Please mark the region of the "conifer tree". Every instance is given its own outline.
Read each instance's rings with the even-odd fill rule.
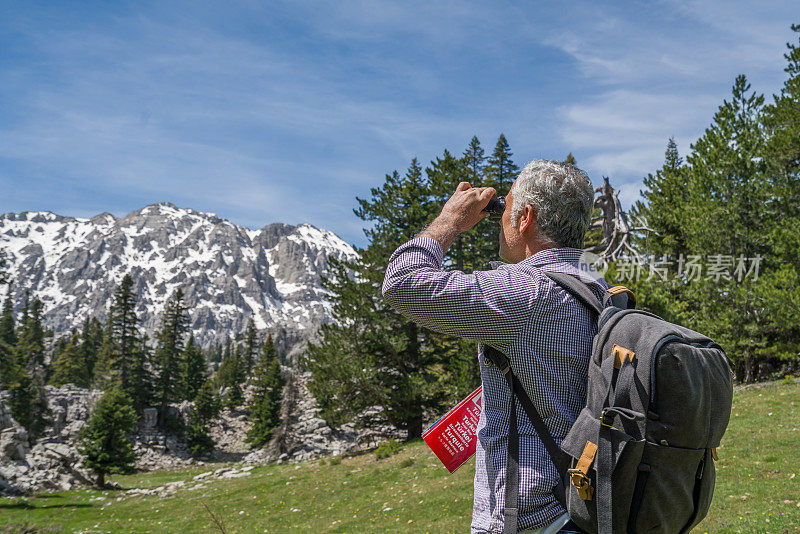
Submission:
[[[462,160],[467,169],[469,181],[473,186],[477,186],[483,182],[485,175],[485,152],[477,136],[473,136],[469,144],[462,157]]]
[[[0,317],[0,389],[6,387],[10,382],[16,363],[15,349],[17,341],[15,321],[14,321],[12,297],[12,286],[9,284],[4,302],[2,314]]]
[[[26,293],[26,305],[23,311],[22,321],[20,324],[20,331],[15,349],[17,362],[21,366],[28,369],[44,365],[44,331],[41,320],[42,316],[43,306],[42,302],[36,297],[30,302]]]
[[[44,368],[33,366],[27,368],[16,364],[11,370],[8,383],[8,395],[7,402],[12,415],[18,423],[28,431],[29,438],[32,442],[40,437],[49,423],[51,412],[47,403],[44,387]]]
[[[31,377],[30,387],[27,398],[30,408],[30,419],[25,426],[31,440],[34,441],[43,435],[46,428],[51,422],[51,417],[52,413],[48,405],[45,388],[45,371],[43,367],[38,367],[30,371]]]
[[[202,386],[206,381],[208,377],[205,355],[201,348],[195,344],[195,338],[191,333],[184,352],[185,366],[183,384],[184,392],[184,398],[188,400],[194,399]]]
[[[254,384],[255,388],[253,401],[250,407],[252,426],[247,433],[247,441],[255,447],[260,447],[269,442],[272,432],[280,423],[281,401],[284,382],[274,343],[271,334],[264,345],[254,373]]]
[[[159,426],[164,426],[167,407],[169,402],[180,400],[182,393],[181,389],[182,383],[181,376],[184,369],[184,339],[188,330],[189,320],[186,308],[183,303],[183,290],[178,288],[168,302],[163,313],[161,328],[156,336],[158,344],[154,355],[155,379],[155,397],[159,405]]]
[[[245,376],[249,376],[258,353],[258,345],[257,332],[255,327],[253,318],[251,318],[248,322],[241,354],[242,361],[244,368],[244,372]]]
[[[103,340],[103,326],[98,319],[94,317],[90,318],[87,317],[82,326],[79,349],[81,356],[86,364],[87,372],[87,377],[92,380],[94,373],[94,368],[101,351]]]
[[[514,180],[519,172],[519,168],[511,159],[512,153],[508,142],[505,136],[501,133],[490,158],[489,156],[486,172],[491,183],[486,184],[494,187],[498,190],[498,194],[505,195],[509,190]]]
[[[800,23],[790,26],[797,38],[794,43],[787,43],[787,51],[784,55],[788,65],[784,69],[788,76],[779,94],[774,96],[774,102],[764,109],[764,122],[769,138],[767,143],[765,160],[769,167],[769,174],[773,181],[772,193],[769,200],[762,208],[762,216],[771,222],[768,236],[772,268],[762,278],[762,292],[759,296],[767,311],[766,315],[768,323],[765,327],[769,334],[769,345],[775,347],[782,357],[795,358],[798,351],[797,341],[800,337],[800,286],[800,218]]]
[[[71,383],[79,387],[88,387],[89,380],[89,376],[86,362],[80,349],[80,338],[78,332],[74,330],[72,336],[64,348],[58,355],[53,363],[53,373],[49,380],[51,384],[58,387],[67,383]]]
[[[673,146],[668,147],[666,166],[644,184],[649,188],[643,193],[650,205],[637,204],[637,210],[653,219],[661,235],[648,238],[657,251],[673,255],[674,262],[682,251],[703,258],[705,266],[728,258],[728,276],[706,276],[660,284],[651,284],[643,294],[656,294],[665,310],[648,307],[674,321],[708,334],[725,347],[740,380],[752,381],[755,377],[757,355],[771,350],[767,328],[770,304],[764,299],[763,285],[770,279],[762,274],[759,280],[731,276],[737,258],[762,257],[761,272],[769,268],[769,236],[772,222],[762,214],[763,206],[771,204],[774,193],[765,157],[767,139],[762,123],[763,97],[753,92],[744,76],[738,76],[734,82],[731,99],[723,101],[706,132],[692,145],[683,167]]]
[[[642,180],[645,188],[642,192],[645,201],[637,200],[632,209],[632,214],[642,219],[653,231],[644,235],[640,247],[658,257],[667,254],[676,259],[682,254],[688,254],[686,233],[688,223],[686,210],[688,195],[687,171],[680,156],[674,139],[670,138],[667,145],[664,165],[654,174],[650,174]]]
[[[232,345],[229,356],[224,358],[215,377],[215,382],[219,387],[228,389],[225,395],[225,403],[226,407],[233,408],[240,406],[244,399],[241,384],[245,381],[244,372],[244,367],[241,360],[239,345]]]
[[[415,158],[403,177],[396,172],[387,175],[381,188],[371,188],[372,199],[357,199],[359,206],[354,212],[364,220],[374,224],[365,231],[370,244],[353,264],[331,261],[331,276],[322,285],[332,293],[334,323],[322,327],[323,339],[319,345],[310,345],[301,362],[313,373],[309,388],[320,404],[323,416],[333,427],[359,417],[368,406],[381,406],[382,410],[377,419],[360,419],[359,424],[374,425],[387,422],[406,431],[409,439],[421,436],[424,415],[429,408],[439,408],[440,394],[436,390],[437,373],[434,368],[436,357],[424,343],[425,333],[416,324],[393,311],[384,302],[380,293],[387,259],[397,246],[417,234],[430,219],[431,211],[429,192],[418,163]]]
[[[577,166],[576,158],[574,156],[570,151],[564,161],[564,162],[571,165],[576,166]]]
[[[50,411],[45,394],[44,385],[45,381],[44,356],[44,332],[41,322],[43,305],[39,299],[35,297],[31,303],[29,294],[27,291],[20,325],[18,338],[12,354],[5,364],[6,384],[8,388],[8,403],[13,417],[27,430],[32,441],[41,436],[49,421]]]
[[[699,252],[751,256],[758,252],[766,252],[763,240],[766,222],[758,214],[768,195],[767,167],[764,158],[766,138],[761,122],[764,97],[750,90],[750,85],[743,74],[735,79],[731,101],[725,100],[713,118],[712,123],[692,146],[686,161],[691,168],[688,205],[686,238],[690,248]],[[719,228],[728,230],[720,237]]]
[[[146,346],[146,338],[139,333],[139,321],[135,311],[136,303],[136,296],[133,290],[134,281],[130,274],[126,274],[115,292],[103,338],[98,371],[94,374],[96,382],[105,390],[117,387],[130,399],[136,411],[147,405],[151,397],[151,386],[147,363],[149,353]]]
[[[13,290],[12,284],[9,283],[7,289],[6,296],[3,304],[2,315],[0,318],[0,342],[3,342],[10,347],[16,346],[17,338],[15,328],[15,324],[13,312],[13,304],[12,300]]]
[[[200,421],[205,426],[220,413],[221,407],[221,402],[214,388],[211,380],[207,380],[200,388],[194,399],[194,406],[193,411],[196,419]]]
[[[130,399],[117,389],[111,389],[105,393],[99,401],[86,426],[81,430],[82,446],[80,451],[84,456],[84,465],[97,475],[96,483],[99,488],[105,487],[105,476],[110,473],[124,473],[132,471],[136,456],[133,447],[126,435],[135,428],[137,417]]]
[[[213,450],[215,444],[209,432],[208,425],[211,420],[218,415],[221,408],[219,399],[214,391],[210,381],[206,381],[199,389],[194,400],[194,405],[189,415],[189,423],[186,433],[187,446],[191,454],[196,457],[209,453]]]

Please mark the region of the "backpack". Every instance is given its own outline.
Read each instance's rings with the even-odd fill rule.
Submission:
[[[511,392],[504,534],[517,533],[519,439],[514,398],[520,402],[562,478],[553,491],[575,524],[590,534],[687,533],[705,517],[712,499],[715,480],[716,450],[728,424],[732,405],[732,374],[727,356],[718,344],[702,334],[668,322],[650,313],[634,309],[635,299],[631,291],[622,286],[609,288],[601,304],[585,284],[567,273],[544,273],[589,309],[599,325],[592,346],[587,385],[587,402],[559,447],[548,430],[526,392],[512,371],[506,355],[487,345],[485,354],[504,374]]]

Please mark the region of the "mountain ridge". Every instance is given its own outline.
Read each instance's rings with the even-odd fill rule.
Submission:
[[[175,289],[182,286],[191,319],[190,326],[199,342],[207,346],[243,330],[251,316],[257,328],[274,334],[279,345],[295,356],[309,340],[314,339],[319,326],[330,320],[330,303],[320,281],[328,272],[328,259],[352,260],[357,257],[356,251],[333,232],[307,224],[270,223],[256,230],[235,224],[217,215],[180,207],[168,202],[158,202],[118,217],[105,211],[90,218],[67,217],[46,210],[0,214],[0,249],[6,250],[7,270],[14,284],[15,306],[19,310],[24,289],[41,298],[45,306],[44,324],[62,335],[91,315],[104,320],[115,288],[127,272],[134,277],[140,323],[151,338],[158,326],[163,305]]]

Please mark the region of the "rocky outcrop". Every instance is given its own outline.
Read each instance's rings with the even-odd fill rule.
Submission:
[[[283,398],[282,415],[282,425],[276,430],[270,443],[265,448],[252,451],[243,457],[243,462],[258,463],[269,461],[303,461],[322,456],[347,454],[371,449],[390,437],[403,438],[402,433],[388,426],[376,429],[357,429],[351,424],[346,424],[334,431],[319,415],[320,411],[315,399],[310,393],[307,386],[311,373],[302,373],[291,369],[283,368],[286,381]]]
[[[89,473],[82,468],[81,459],[75,448],[67,444],[45,440],[40,440],[31,448],[29,444],[27,431],[16,423],[4,402],[0,399],[0,494],[9,495],[16,495],[40,491],[70,490],[79,485],[91,484]]]
[[[203,346],[225,341],[230,335],[243,331],[251,318],[259,330],[272,333],[280,350],[293,360],[309,340],[315,339],[319,326],[330,321],[331,306],[320,279],[328,273],[328,259],[355,259],[354,249],[331,232],[305,224],[293,226],[276,223],[254,231],[212,215],[159,202],[118,219],[107,213],[88,219],[65,217],[46,212],[10,213],[0,216],[0,246],[6,253],[8,275],[14,280],[16,310],[21,308],[25,289],[44,300],[44,323],[58,334],[66,334],[90,315],[104,320],[114,290],[126,272],[133,276],[137,298],[137,315],[152,340],[166,301],[178,287],[183,289],[195,338]]]
[[[209,427],[216,446],[214,452],[202,461],[192,458],[183,440],[178,435],[166,434],[156,427],[157,412],[155,408],[145,408],[135,431],[130,437],[138,457],[135,467],[145,470],[183,467],[192,464],[219,461],[241,461],[251,464],[275,461],[280,463],[302,461],[322,456],[346,454],[370,449],[389,437],[403,438],[400,433],[389,428],[368,431],[348,425],[336,430],[329,427],[319,415],[319,409],[307,386],[310,376],[284,366],[283,371],[286,381],[282,409],[282,425],[274,432],[272,441],[264,448],[252,449],[245,439],[251,423],[246,409],[225,410]],[[91,484],[90,475],[82,466],[79,452],[80,432],[103,393],[98,390],[87,390],[68,384],[58,388],[46,385],[45,390],[52,413],[52,425],[46,429],[45,436],[30,446],[27,432],[14,421],[5,405],[0,400],[0,491],[13,494],[52,490],[66,490],[80,484]],[[169,406],[169,415],[186,423],[192,404],[184,402]],[[244,387],[245,406],[252,400],[253,387]]]

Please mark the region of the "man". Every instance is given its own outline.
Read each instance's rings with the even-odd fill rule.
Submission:
[[[584,172],[569,164],[542,160],[529,163],[517,177],[507,197],[499,237],[499,256],[510,263],[496,265],[493,270],[470,273],[440,270],[444,255],[456,236],[477,224],[487,213],[482,211],[496,191],[462,182],[436,218],[420,235],[399,247],[390,259],[383,288],[384,297],[398,311],[428,329],[479,341],[479,359],[483,392],[483,410],[478,426],[472,533],[494,533],[503,531],[510,392],[503,374],[482,355],[487,344],[508,355],[514,373],[529,394],[554,439],[559,445],[585,404],[587,375],[591,346],[596,326],[588,311],[559,286],[553,283],[542,271],[554,271],[580,276],[581,247],[592,216],[593,186]],[[540,533],[573,532],[567,513],[552,493],[558,479],[556,469],[523,410],[518,405],[519,436],[519,531]],[[599,277],[582,276],[599,301],[608,285]]]

